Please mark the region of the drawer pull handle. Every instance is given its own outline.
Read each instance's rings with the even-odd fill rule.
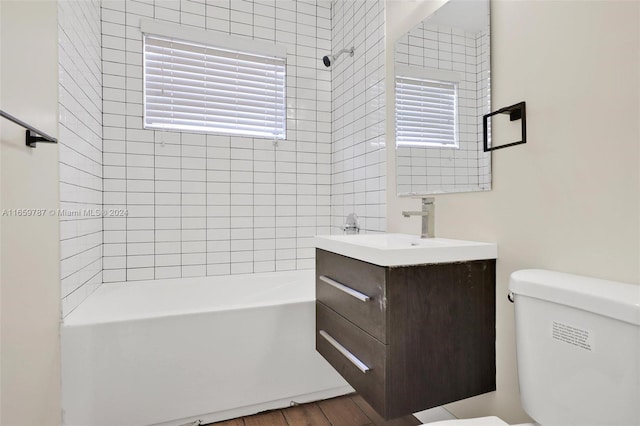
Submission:
[[[371,369],[343,346],[333,338],[324,330],[319,330],[319,334],[329,343],[344,356],[361,371],[365,373],[371,370]]]
[[[361,301],[366,302],[370,300],[369,296],[342,284],[326,276],[323,275],[318,278],[322,281],[360,300]]]

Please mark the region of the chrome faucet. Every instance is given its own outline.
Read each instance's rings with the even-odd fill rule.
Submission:
[[[345,224],[343,225],[342,230],[347,234],[358,234],[360,230],[359,222],[358,217],[355,213],[351,213],[347,216]]]
[[[435,201],[433,197],[429,197],[425,198],[422,198],[422,211],[403,211],[402,214],[404,217],[417,216],[422,216],[422,223],[421,238],[433,238],[435,235]]]

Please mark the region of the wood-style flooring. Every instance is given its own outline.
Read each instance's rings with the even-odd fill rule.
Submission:
[[[217,426],[412,426],[421,424],[413,415],[387,421],[378,415],[359,395],[352,394],[331,399],[261,413],[251,416],[211,424]]]

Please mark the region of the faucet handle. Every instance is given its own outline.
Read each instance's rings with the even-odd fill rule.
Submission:
[[[433,197],[426,197],[422,198],[422,203],[425,204],[434,204],[435,202],[435,198]]]

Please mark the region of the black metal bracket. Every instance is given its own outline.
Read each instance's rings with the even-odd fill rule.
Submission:
[[[53,138],[41,136],[38,136],[38,133],[31,130],[26,130],[26,137],[25,139],[26,145],[32,148],[36,148],[36,142],[53,143],[57,143],[57,139]]]
[[[483,116],[483,144],[484,152],[487,152],[499,149],[513,146],[521,144],[525,144],[527,140],[526,135],[526,102],[521,102],[510,106],[502,108],[494,112],[492,112]],[[509,114],[511,121],[521,120],[521,130],[522,138],[520,141],[506,144],[489,148],[488,145],[488,118],[498,114]]]
[[[58,143],[57,139],[39,130],[17,118],[1,110],[0,111],[0,116],[5,118],[27,129],[26,132],[25,143],[27,147],[35,148],[37,142],[54,143],[54,144]]]

